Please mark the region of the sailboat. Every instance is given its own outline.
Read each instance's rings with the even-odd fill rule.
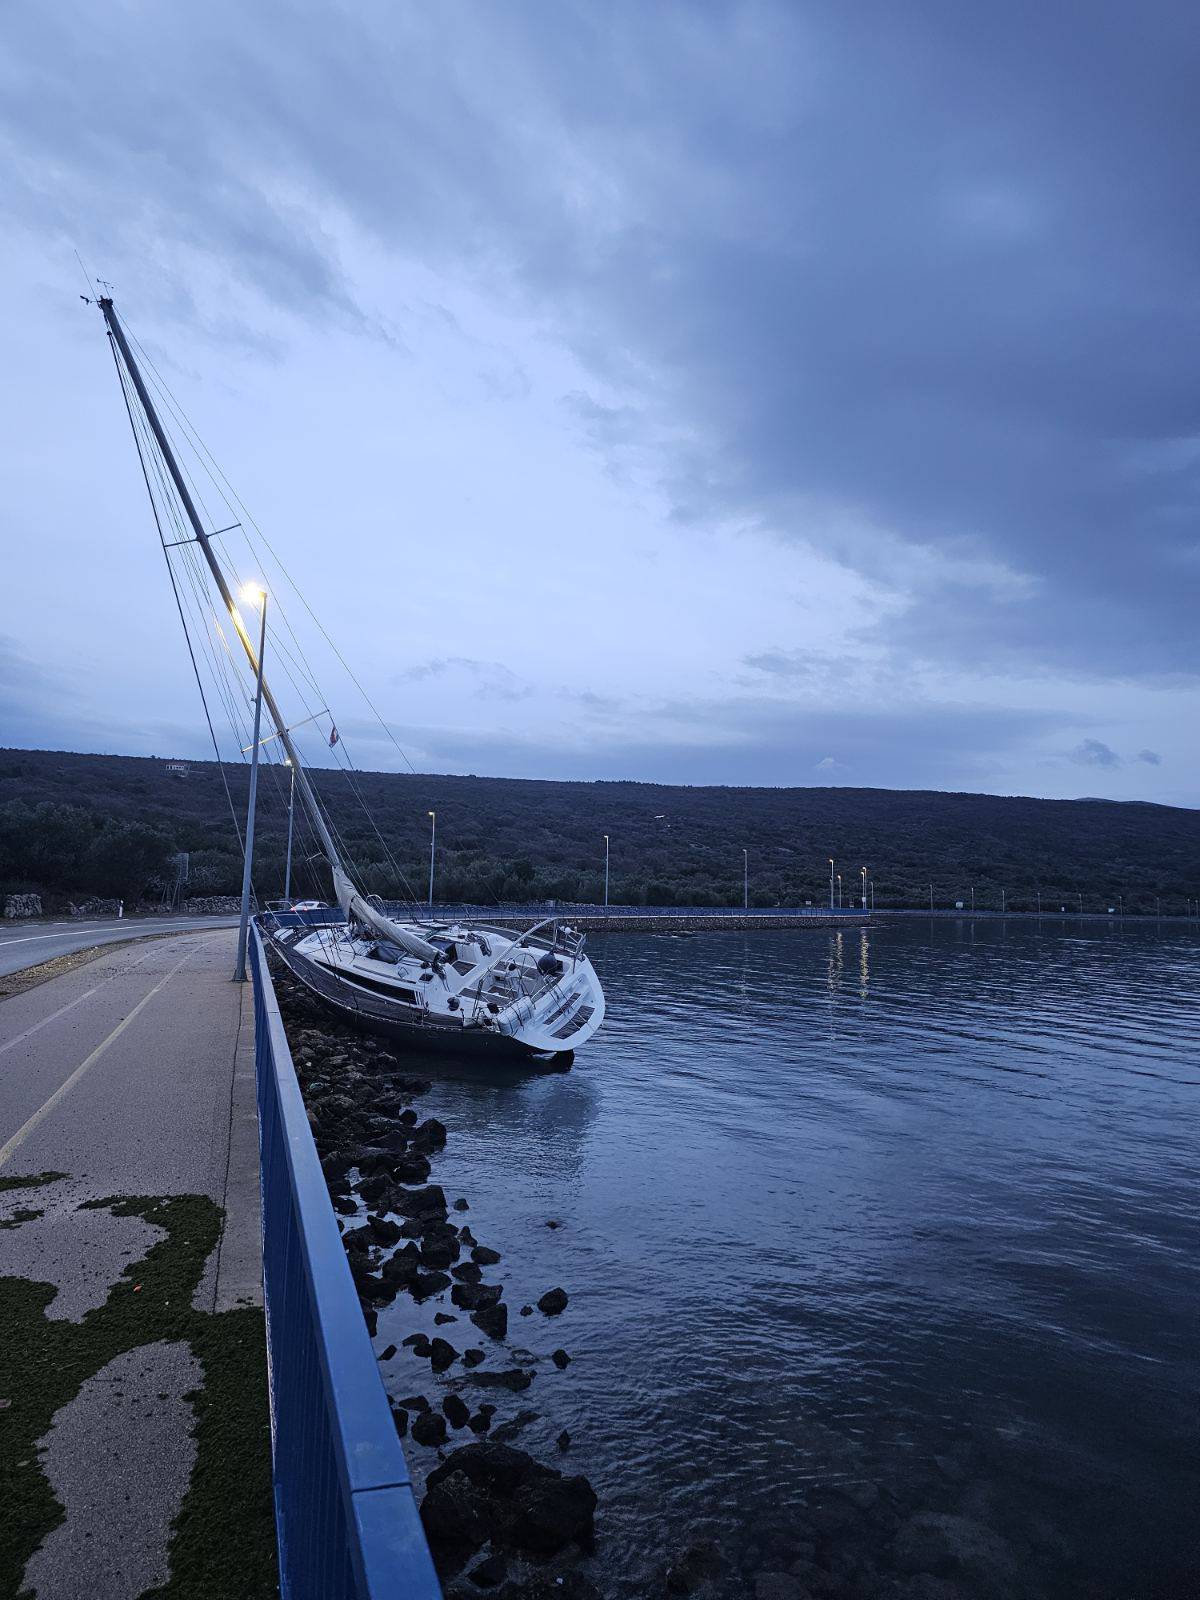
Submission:
[[[365,1027],[411,1043],[565,1058],[596,1034],[604,1018],[604,995],[581,933],[551,917],[522,932],[474,921],[392,916],[377,897],[361,893],[312,784],[279,703],[259,669],[259,654],[244,622],[212,543],[220,530],[207,530],[110,295],[98,297],[133,424],[133,402],[140,408],[191,533],[188,539],[201,553],[262,695],[262,703],[293,772],[296,793],[331,875],[338,909],[336,920],[314,924],[274,913],[258,919],[271,948],[296,978],[327,1007]],[[149,472],[146,486],[157,514]]]

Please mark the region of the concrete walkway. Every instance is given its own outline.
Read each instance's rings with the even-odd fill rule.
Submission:
[[[261,1303],[257,1131],[253,1071],[253,1013],[250,987],[230,982],[236,933],[224,930],[185,934],[122,948],[0,1004],[0,1182],[51,1171],[67,1176],[43,1187],[0,1191],[0,1222],[22,1210],[28,1219],[0,1234],[0,1270],[5,1276],[53,1283],[58,1292],[45,1311],[47,1318],[75,1321],[105,1302],[124,1267],[164,1235],[139,1216],[116,1217],[107,1209],[79,1210],[81,1202],[113,1196],[208,1195],[225,1214],[220,1239],[209,1259],[193,1304],[205,1313]],[[196,1381],[187,1348],[162,1345],[132,1351],[132,1367],[145,1376],[135,1387],[122,1368],[92,1380],[59,1412],[41,1446],[41,1462],[68,1514],[27,1567],[26,1580],[41,1600],[79,1594],[79,1553],[91,1550],[89,1595],[130,1597],[167,1577],[167,1537],[190,1474],[187,1391]],[[131,1426],[130,1391],[137,1392],[137,1449],[118,1447]],[[83,1456],[98,1470],[81,1474],[69,1464]]]

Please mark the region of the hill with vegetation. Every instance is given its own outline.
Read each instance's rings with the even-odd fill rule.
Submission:
[[[1122,896],[1127,910],[1179,910],[1200,892],[1200,812],[1151,804],[876,789],[683,787],[619,781],[571,782],[317,770],[313,781],[365,887],[388,898],[424,898],[428,884],[429,810],[437,813],[437,899],[487,903],[546,900],[597,902],[603,898],[604,835],[611,837],[611,901],[615,904],[738,905],[742,899],[743,848],[748,851],[752,905],[826,903],[831,855],[842,872],[845,900],[859,892],[861,866],[869,867],[879,908],[928,905],[963,903],[999,909],[1003,889],[1010,910],[1065,904],[1100,909]],[[242,869],[235,823],[245,817],[249,768],[211,762],[0,749],[0,892],[37,891],[52,905],[89,894],[158,899],[171,890],[176,852],[189,853],[188,896],[238,893]],[[271,765],[260,776],[255,881],[263,900],[282,894],[287,822],[287,769]],[[327,897],[329,886],[297,807],[294,892]]]

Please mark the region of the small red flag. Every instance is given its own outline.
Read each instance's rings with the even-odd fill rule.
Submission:
[[[330,747],[335,746],[339,740],[339,734],[336,725],[332,725],[329,740]]]

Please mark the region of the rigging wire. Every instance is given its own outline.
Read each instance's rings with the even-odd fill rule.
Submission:
[[[211,739],[231,815],[238,838],[240,850],[244,857],[245,845],[233,803],[208,705],[170,560],[142,449],[142,445],[134,422],[125,380],[114,342],[109,339],[143,475],[160,539],[160,544],[170,579],[175,600]]]

